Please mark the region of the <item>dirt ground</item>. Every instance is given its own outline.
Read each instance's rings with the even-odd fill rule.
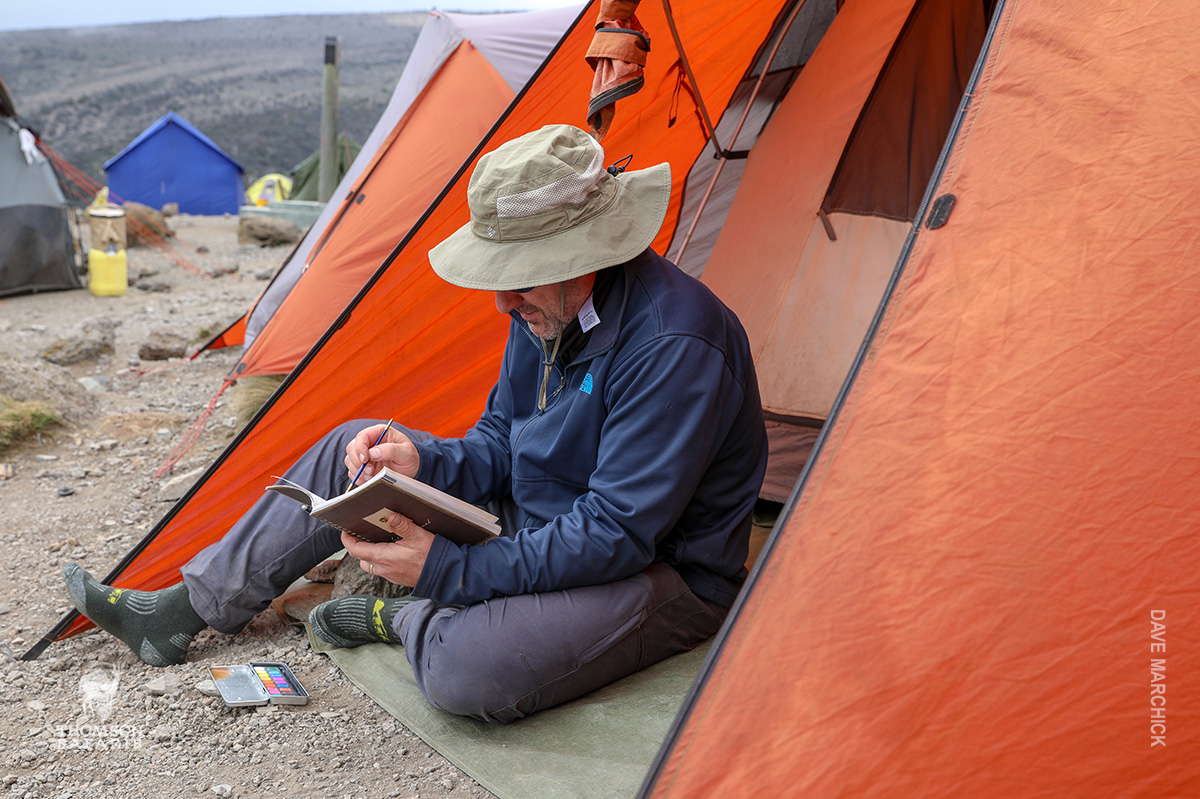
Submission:
[[[2,518],[0,537],[5,557],[0,567],[0,796],[127,799],[146,797],[372,796],[465,799],[492,796],[357,690],[325,656],[312,653],[301,629],[285,625],[272,610],[262,614],[238,636],[202,632],[184,664],[159,670],[140,663],[121,642],[96,630],[49,646],[37,661],[18,661],[70,608],[60,569],[70,560],[103,577],[171,507],[166,477],[154,478],[237,361],[237,349],[217,350],[192,360],[142,361],[137,352],[153,330],[166,330],[198,342],[244,313],[290,250],[236,244],[237,218],[173,217],[175,256],[142,249],[129,250],[130,274],[151,273],[146,283],[169,284],[170,291],[130,290],[120,297],[95,297],[88,289],[0,299],[0,366],[16,373],[25,390],[62,411],[65,423],[35,441],[0,453],[0,479]],[[232,709],[196,688],[208,677],[207,666],[275,659],[289,664],[313,698],[307,706]],[[114,353],[64,368],[45,362],[38,354],[85,320],[99,316],[117,322]],[[218,404],[201,437],[174,468],[175,476],[205,466],[223,450],[239,426],[227,395]],[[215,263],[236,272],[209,277]]]

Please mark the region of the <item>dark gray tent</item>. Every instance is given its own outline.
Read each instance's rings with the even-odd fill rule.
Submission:
[[[4,83],[0,79],[0,296],[43,291],[81,288],[68,221],[68,208],[52,166],[38,149],[34,135],[22,126],[16,114],[12,99]]]

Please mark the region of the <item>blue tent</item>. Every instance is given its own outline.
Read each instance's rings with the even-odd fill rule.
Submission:
[[[179,212],[198,215],[237,214],[243,199],[242,167],[196,128],[174,112],[169,112],[150,126],[123,150],[104,164],[110,193],[124,201],[134,201],[159,210],[168,202],[178,203]]]

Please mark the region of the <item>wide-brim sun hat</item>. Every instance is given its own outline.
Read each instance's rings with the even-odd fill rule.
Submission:
[[[649,247],[665,219],[670,196],[670,169],[667,163],[614,175],[605,169],[603,148],[588,132],[570,125],[549,125],[503,144],[480,158],[466,191],[472,220],[428,252],[435,272],[446,281],[464,288],[497,291],[558,283],[628,261]]]

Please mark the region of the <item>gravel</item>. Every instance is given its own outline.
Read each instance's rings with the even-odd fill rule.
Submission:
[[[179,216],[169,220],[178,235],[171,255],[140,249],[129,251],[130,272],[151,290],[132,288],[120,297],[97,297],[85,290],[0,299],[0,393],[22,390],[59,408],[65,423],[38,440],[0,453],[0,465],[10,464],[13,477],[0,480],[0,543],[6,556],[0,566],[0,796],[126,799],[160,797],[346,796],[479,798],[493,796],[438,754],[351,684],[325,656],[312,652],[303,633],[267,610],[235,637],[205,630],[195,641],[186,664],[158,670],[143,664],[112,636],[94,630],[51,645],[35,662],[16,660],[70,609],[60,568],[73,560],[101,577],[170,509],[170,476],[153,478],[236,363],[237,347],[165,362],[141,361],[137,351],[155,331],[167,330],[194,342],[217,332],[246,311],[291,247],[262,248],[236,244],[237,218]],[[230,709],[211,693],[206,666],[255,660],[286,661],[313,697],[307,706]],[[117,321],[113,352],[66,367],[39,358],[43,350],[94,316]],[[237,416],[223,396],[201,437],[174,468],[174,477],[207,467],[238,430]]]

